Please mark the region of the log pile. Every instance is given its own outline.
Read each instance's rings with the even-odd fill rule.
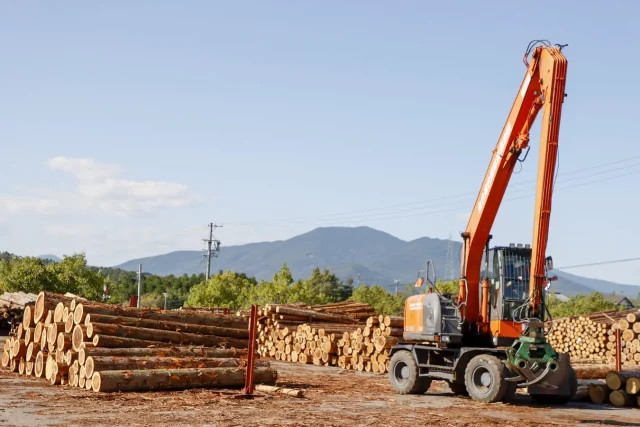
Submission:
[[[21,374],[45,379],[52,383],[84,388],[98,392],[163,390],[202,387],[223,387],[242,386],[245,382],[248,339],[248,324],[247,319],[198,311],[169,311],[124,307],[78,300],[60,295],[44,293],[39,294],[34,304],[27,305],[24,311],[23,321],[18,327],[16,333],[5,342],[1,366]],[[273,384],[278,374],[266,360],[256,360],[254,372],[254,383]]]
[[[621,345],[622,349],[621,358],[624,367],[640,365],[640,312],[636,309],[632,310],[619,311],[615,310],[588,315],[571,317],[554,320],[552,324],[552,328],[548,336],[549,343],[558,351],[567,352],[575,359],[588,359],[605,363],[615,363],[616,347],[616,337],[615,330],[619,328],[621,332]]]
[[[333,366],[361,371],[383,373],[388,372],[389,356],[389,349],[401,339],[403,330],[403,318],[378,315],[372,307],[363,304],[347,301],[340,303],[307,307],[299,305],[268,305],[260,310],[261,318],[258,325],[258,353],[263,357],[268,357],[283,361],[322,366]]]
[[[15,333],[18,324],[22,322],[23,314],[26,306],[36,300],[37,295],[23,292],[4,292],[0,297],[0,327],[4,329],[10,329],[12,333]]]
[[[595,382],[589,385],[588,392],[589,397],[592,402],[598,404],[605,404],[609,403],[617,407],[636,407],[640,406],[640,370],[631,370],[622,372],[610,371],[606,374],[605,381]]]

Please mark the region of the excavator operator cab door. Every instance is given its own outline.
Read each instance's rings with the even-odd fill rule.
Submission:
[[[493,261],[493,267],[490,281],[491,285],[490,292],[490,327],[495,345],[510,345],[512,341],[520,336],[522,332],[522,323],[517,322],[523,317],[527,315],[530,283],[531,249],[529,245],[512,245],[508,247],[496,247],[492,249]]]

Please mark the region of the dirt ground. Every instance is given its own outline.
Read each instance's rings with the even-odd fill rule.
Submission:
[[[565,407],[535,406],[527,396],[519,396],[514,404],[479,404],[467,398],[453,396],[445,383],[435,382],[424,396],[402,396],[392,393],[386,375],[362,373],[333,368],[275,362],[273,366],[278,370],[279,384],[305,389],[305,398],[270,395],[252,400],[237,400],[228,398],[235,390],[193,390],[166,392],[124,393],[96,393],[68,387],[51,386],[43,380],[23,377],[5,370],[0,371],[0,426],[189,426],[193,425],[210,426],[350,426],[411,426],[426,425],[449,426],[588,426],[593,425],[640,426],[640,409],[621,409],[573,402]]]

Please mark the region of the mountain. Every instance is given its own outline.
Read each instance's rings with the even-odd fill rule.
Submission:
[[[597,291],[606,294],[610,294],[614,293],[617,295],[636,298],[640,292],[640,286],[617,283],[599,279],[589,278],[579,276],[560,271],[555,270],[551,273],[558,276],[559,280],[554,283],[559,283],[563,284],[568,283],[572,286],[579,285],[578,291],[585,287],[591,291],[589,292],[578,292],[573,294],[568,292],[558,291],[570,296],[580,293],[581,294]]]
[[[218,257],[212,260],[212,271],[227,270],[242,271],[259,279],[270,280],[286,261],[296,279],[309,277],[315,267],[325,267],[344,280],[351,278],[362,283],[382,285],[391,290],[395,279],[399,279],[403,284],[416,282],[419,269],[424,269],[428,258],[434,262],[438,279],[444,279],[449,241],[425,237],[409,241],[405,241],[384,232],[367,227],[328,227],[315,229],[287,240],[222,247]],[[170,253],[128,261],[115,267],[136,272],[141,263],[144,271],[162,275],[198,274],[206,270],[202,251],[177,251]],[[613,292],[635,297],[640,291],[640,286],[618,284],[602,280],[585,278],[560,271],[553,271],[559,279],[551,285],[553,290],[569,296],[588,294],[597,291],[607,294]],[[461,248],[461,242],[451,242],[454,273],[458,272],[458,255]]]
[[[403,283],[412,283],[417,279],[418,270],[424,269],[428,258],[434,261],[438,277],[443,277],[449,241],[440,239],[421,238],[407,242],[384,232],[367,227],[328,227],[319,228],[283,241],[254,243],[236,246],[222,247],[217,258],[212,259],[212,271],[231,269],[244,272],[259,279],[270,280],[286,261],[296,279],[309,277],[316,266],[328,269],[342,279],[353,278],[357,283],[358,275],[361,283],[385,285],[391,289],[394,279],[398,279]],[[136,272],[140,263],[144,271],[162,275],[172,274],[176,275],[200,273],[206,270],[202,251],[179,251],[171,253],[128,261],[115,267]],[[452,242],[453,254],[458,254],[460,243]]]
[[[63,260],[55,255],[50,254],[46,254],[44,255],[40,255],[36,258],[39,258],[43,260],[50,260],[55,262],[59,262]]]

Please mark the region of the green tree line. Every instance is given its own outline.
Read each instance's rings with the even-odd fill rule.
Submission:
[[[296,280],[285,262],[281,269],[269,280],[259,280],[244,273],[228,271],[218,271],[207,281],[204,274],[175,276],[161,276],[143,273],[143,294],[141,302],[142,307],[164,307],[164,292],[168,301],[177,301],[177,305],[226,307],[235,310],[249,308],[251,304],[303,303],[313,305],[343,301],[348,299],[372,305],[378,313],[389,315],[402,315],[405,298],[418,292],[424,292],[426,288],[415,288],[412,283],[407,285],[395,296],[382,286],[363,284],[354,290],[352,279],[344,281],[325,268],[321,270],[316,267],[308,278]],[[63,293],[69,292],[89,299],[118,304],[127,303],[132,295],[137,295],[137,273],[114,268],[89,266],[83,253],[65,256],[59,263],[34,257],[19,257],[4,251],[0,256],[0,291],[20,291],[36,293],[42,290]],[[578,296],[564,302],[559,301],[553,294],[547,297],[547,305],[553,317],[557,318],[615,309],[615,304],[607,299],[600,293],[595,292],[590,295]],[[435,283],[439,291],[458,294],[458,281]],[[108,290],[105,299],[104,287]]]

